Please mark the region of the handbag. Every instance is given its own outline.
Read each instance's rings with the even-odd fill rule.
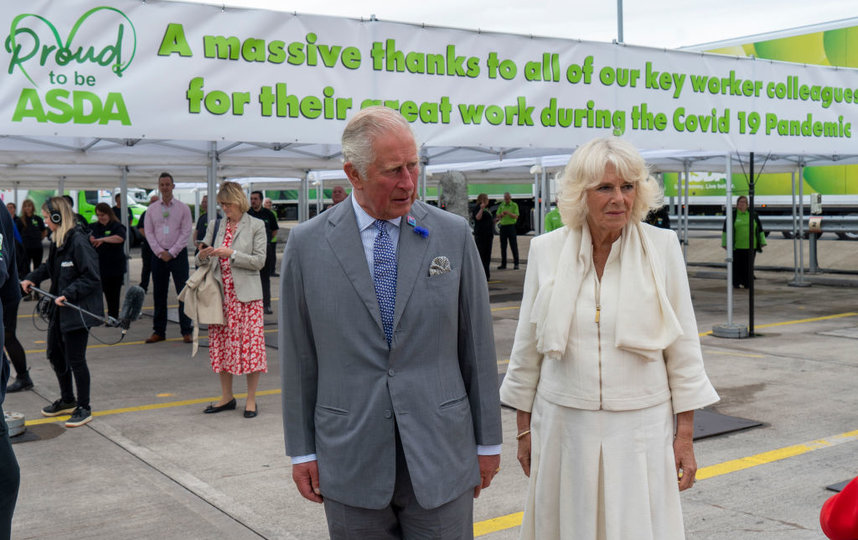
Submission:
[[[193,343],[192,356],[196,355],[198,348],[199,324],[218,324],[223,325],[225,321],[223,315],[223,295],[220,281],[215,277],[214,265],[219,263],[217,258],[211,258],[207,263],[199,267],[189,278],[178,296],[178,300],[184,303],[184,313],[194,322],[193,331]],[[220,222],[217,218],[212,238],[216,238]]]

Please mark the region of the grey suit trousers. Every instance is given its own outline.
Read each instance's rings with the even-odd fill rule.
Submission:
[[[462,495],[439,507],[429,510],[423,508],[417,503],[397,428],[396,433],[396,478],[393,498],[386,508],[375,510],[346,505],[327,498],[323,501],[331,540],[473,540],[473,491],[469,488]]]

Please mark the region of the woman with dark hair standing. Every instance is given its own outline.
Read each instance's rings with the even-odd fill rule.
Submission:
[[[24,251],[24,255],[23,259],[19,265],[24,272],[28,273],[36,268],[42,263],[43,255],[43,250],[42,241],[47,234],[47,229],[42,217],[35,214],[35,207],[34,202],[30,199],[25,199],[22,204],[20,217],[17,223],[22,240]]]
[[[42,409],[42,416],[53,417],[71,413],[71,418],[65,422],[65,427],[77,427],[88,423],[92,418],[90,402],[90,375],[86,362],[86,349],[90,327],[100,324],[100,320],[83,314],[65,305],[66,300],[95,315],[103,313],[97,254],[88,240],[88,234],[76,225],[76,219],[71,207],[63,197],[52,197],[42,206],[42,213],[52,233],[52,241],[47,260],[22,280],[21,285],[25,293],[29,293],[32,287],[49,278],[51,282],[49,293],[55,296],[48,322],[47,351],[48,358],[56,373],[62,397]],[[74,392],[73,379],[77,389],[77,400]]]
[[[492,215],[488,208],[489,204],[488,194],[484,193],[480,193],[476,201],[477,205],[473,209],[472,214],[474,221],[474,237],[484,270],[487,282],[490,278],[490,263],[494,232],[494,220]]]
[[[96,213],[97,221],[91,225],[89,240],[98,254],[101,283],[107,305],[108,315],[114,318],[118,317],[120,306],[120,295],[127,267],[127,261],[124,248],[126,236],[126,228],[120,223],[112,209],[107,203],[101,202],[96,205]]]

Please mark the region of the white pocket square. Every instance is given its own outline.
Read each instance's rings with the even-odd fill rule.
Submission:
[[[429,276],[434,276],[449,273],[451,269],[450,263],[448,258],[444,256],[439,256],[434,258],[430,266],[429,271]]]

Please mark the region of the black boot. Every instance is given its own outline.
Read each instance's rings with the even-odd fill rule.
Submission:
[[[27,370],[22,376],[17,376],[13,382],[7,386],[6,393],[13,393],[18,392],[24,390],[31,390],[34,386],[32,381]]]

